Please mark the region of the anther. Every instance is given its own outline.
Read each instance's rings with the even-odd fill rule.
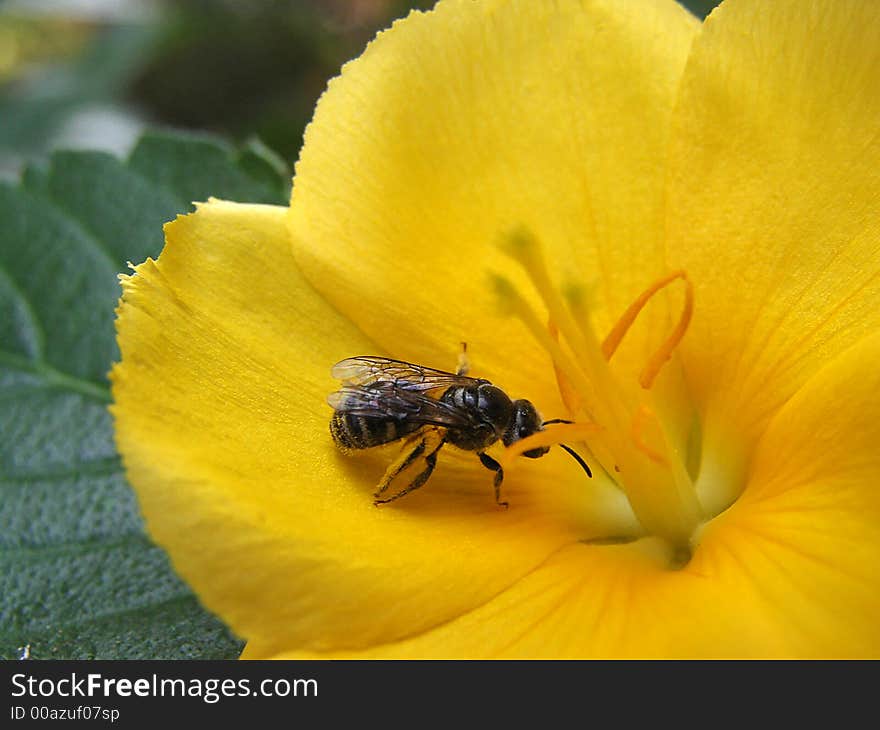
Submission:
[[[589,361],[591,352],[590,332],[585,331],[575,320],[560,294],[558,288],[551,278],[547,266],[540,243],[528,229],[520,227],[513,230],[501,239],[500,249],[520,264],[547,308],[549,314],[559,328],[565,340],[578,360]]]

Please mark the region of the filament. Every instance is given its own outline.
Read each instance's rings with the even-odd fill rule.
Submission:
[[[672,333],[651,357],[639,376],[639,383],[645,390],[650,388],[663,366],[686,333],[692,317],[693,309],[693,286],[684,270],[678,270],[660,278],[639,295],[625,311],[602,343],[602,351],[606,360],[610,360],[637,317],[647,303],[662,289],[679,278],[686,284],[684,308],[678,322]]]
[[[543,430],[515,442],[505,449],[503,460],[508,463],[518,456],[529,450],[548,446],[561,445],[562,441],[583,441],[603,431],[602,427],[592,423],[557,424],[551,428]]]
[[[637,410],[632,422],[631,431],[632,439],[637,448],[655,463],[663,465],[667,464],[665,457],[660,453],[653,449],[645,442],[644,435],[644,429],[650,420],[655,418],[653,413],[647,406],[643,405]]]

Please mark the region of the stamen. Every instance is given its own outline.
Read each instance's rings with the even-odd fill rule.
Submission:
[[[545,305],[551,317],[557,324],[566,341],[579,361],[589,363],[596,348],[590,346],[589,336],[592,331],[587,331],[575,321],[560,295],[558,288],[551,279],[539,241],[526,228],[519,228],[512,231],[502,239],[501,249],[522,266]]]
[[[641,451],[657,464],[664,465],[668,463],[665,457],[660,453],[653,449],[645,442],[644,435],[644,430],[646,425],[655,418],[653,413],[647,406],[642,405],[637,411],[633,418],[631,429],[631,433],[632,439],[637,448]]]
[[[575,414],[581,412],[583,407],[582,401],[577,391],[553,359],[552,363],[557,383],[557,387],[563,403],[570,414]],[[548,331],[553,340],[558,343],[558,329],[552,319],[548,323]]]
[[[684,307],[678,323],[672,333],[651,358],[640,375],[639,382],[643,389],[650,389],[655,379],[664,365],[671,357],[674,350],[682,340],[689,326],[693,312],[693,286],[685,274],[684,278],[686,285]]]
[[[555,367],[559,367],[567,379],[587,393],[592,393],[595,389],[574,361],[566,353],[555,339],[551,337],[529,305],[519,294],[512,283],[504,277],[494,275],[492,279],[497,294],[505,309],[514,314],[524,323],[534,337],[550,354]]]
[[[682,279],[686,286],[684,307],[678,323],[672,333],[651,357],[639,377],[639,383],[645,390],[650,388],[663,366],[686,333],[693,313],[693,286],[684,270],[678,270],[656,281],[637,297],[620,318],[602,343],[602,352],[606,359],[610,360],[637,317],[649,300],[662,289],[677,279]]]
[[[576,283],[570,282],[563,286],[562,295],[567,306],[579,328],[586,342],[592,343],[601,354],[598,339],[592,327],[590,317],[590,303],[594,297],[594,291]]]
[[[686,544],[701,516],[700,506],[676,445],[653,410],[651,386],[688,329],[693,311],[693,286],[684,271],[671,272],[650,286],[629,306],[602,344],[596,336],[583,289],[571,289],[563,294],[553,282],[537,239],[522,228],[505,236],[501,248],[521,265],[547,312],[540,315],[507,278],[494,276],[495,288],[506,310],[519,318],[533,337],[550,355],[562,400],[575,423],[547,422],[544,429],[507,447],[499,459],[503,469],[510,468],[515,459],[527,452],[558,445],[574,457],[589,475],[591,466],[565,444],[570,443],[607,474],[626,495],[639,521],[650,533],[667,538],[674,544]],[[673,331],[647,361],[638,379],[643,389],[640,393],[632,382],[622,384],[608,362],[648,302],[665,287],[681,278],[686,287],[683,311]]]
[[[503,465],[509,464],[518,456],[529,450],[542,447],[558,445],[565,441],[584,441],[604,431],[599,425],[592,423],[575,423],[573,424],[559,424],[543,430],[515,442],[506,448],[501,459]]]
[[[512,230],[501,242],[501,249],[521,265],[547,308],[549,316],[557,327],[574,359],[568,357],[560,358],[554,353],[563,352],[558,342],[544,332],[538,333],[533,322],[526,323],[538,340],[551,354],[559,367],[581,397],[579,412],[610,427],[625,424],[628,420],[621,410],[627,398],[613,377],[601,352],[599,343],[587,317],[579,325],[565,303],[559,289],[551,279],[539,241],[525,228]],[[530,318],[534,320],[534,314],[529,310]]]

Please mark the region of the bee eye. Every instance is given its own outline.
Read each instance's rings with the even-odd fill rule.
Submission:
[[[541,419],[534,407],[529,401],[523,400],[514,401],[514,412],[513,417],[503,439],[503,443],[507,446],[514,442],[525,438],[541,430]]]

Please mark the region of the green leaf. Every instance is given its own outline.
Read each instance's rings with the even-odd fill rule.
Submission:
[[[283,176],[276,170],[273,183],[268,185],[264,167],[254,176],[252,164],[240,165],[241,153],[211,136],[191,134],[185,135],[156,132],[143,137],[133,151],[129,163],[129,167],[151,181],[173,191],[182,205],[205,199],[209,196],[242,202],[254,202],[287,204],[288,198],[284,192],[288,176]],[[250,162],[251,152],[246,150],[246,156]]]
[[[114,446],[107,372],[117,356],[113,320],[119,293],[117,275],[131,261],[157,256],[162,247],[162,224],[191,209],[190,201],[216,197],[285,204],[288,172],[257,145],[241,152],[213,139],[162,132],[145,135],[127,162],[96,152],[58,152],[46,166],[28,168],[20,185],[0,184],[0,657],[15,658],[27,648],[33,658],[234,658],[242,646],[216,618],[207,613],[172,570],[165,554],[146,537],[134,494],[128,486]]]

